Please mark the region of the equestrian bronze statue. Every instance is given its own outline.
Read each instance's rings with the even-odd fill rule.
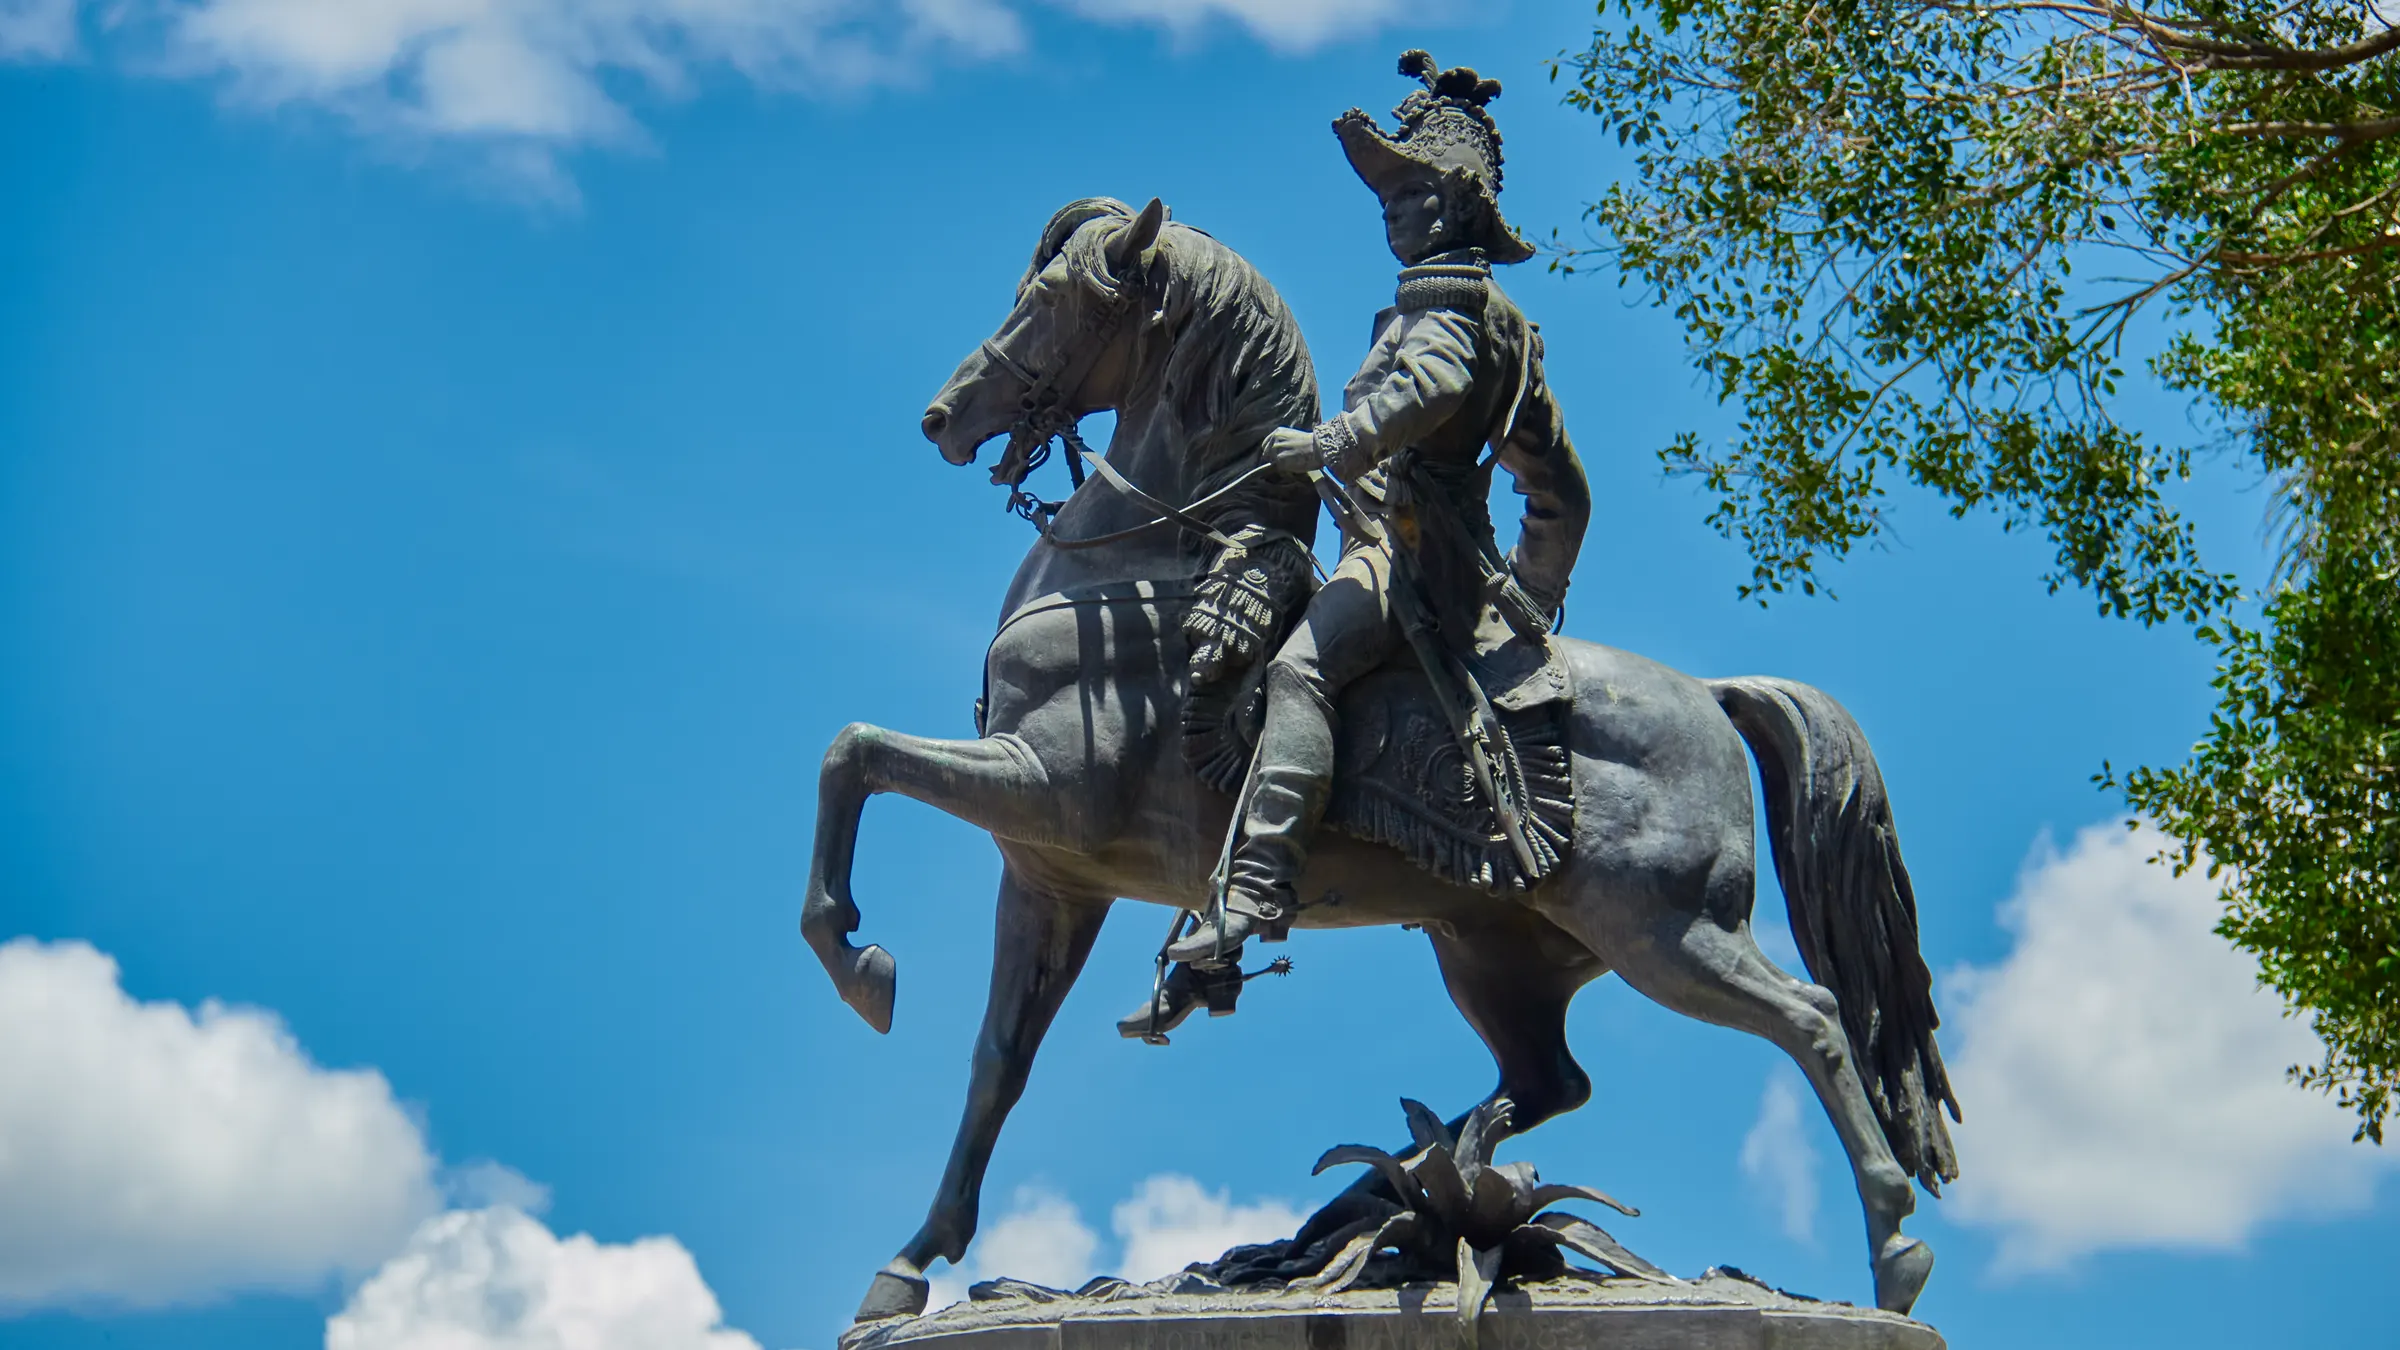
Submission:
[[[1774,1041],[1803,1069],[1844,1144],[1863,1204],[1877,1304],[1907,1312],[1931,1271],[1931,1248],[1901,1231],[1919,1181],[1933,1193],[1958,1170],[1941,1107],[1957,1112],[1934,1036],[1937,1020],[1885,787],[1861,730],[1827,694],[1778,678],[1695,679],[1634,654],[1552,633],[1591,505],[1545,366],[1541,338],[1491,276],[1532,253],[1500,216],[1501,141],[1487,108],[1500,86],[1411,51],[1400,70],[1419,79],[1389,136],[1356,109],[1334,124],[1350,162],[1379,198],[1400,279],[1338,414],[1325,419],[1307,347],[1277,291],[1230,249],[1150,205],[1081,199],[1049,218],[1000,327],[960,364],[923,414],[922,431],[953,465],[1006,437],[995,478],[1041,532],[1010,584],[984,670],[976,739],[938,741],[854,723],[827,751],[802,929],[844,1000],[880,1032],[893,1016],[895,961],[883,947],[854,945],[853,852],[866,799],[899,792],[991,832],[1002,855],[992,983],[960,1129],[925,1222],[870,1287],[861,1319],[922,1312],[931,1262],[961,1260],[975,1231],[984,1170],[1045,1033],[1118,899],[1177,910],[1152,996],[1119,1030],[1157,1042],[1197,1007],[1232,1010],[1245,942],[1300,929],[1405,924],[1427,932],[1451,997],[1497,1061],[1489,1129],[1518,1133],[1586,1102],[1591,1084],[1565,1045],[1566,1008],[1580,987],[1612,971],[1665,1007]],[[1766,787],[1767,832],[1810,984],[1783,972],[1752,941],[1756,846],[1750,756]],[[1063,504],[1039,502],[1022,485],[1062,435],[1070,465],[1090,469]],[[1484,502],[1496,467],[1527,501],[1514,551],[1502,556]],[[1338,562],[1321,585],[1314,573],[1318,520],[1326,506],[1344,535]],[[1104,408],[1118,419],[1106,456],[1085,456],[1074,421]]]

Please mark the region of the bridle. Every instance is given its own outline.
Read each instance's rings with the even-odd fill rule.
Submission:
[[[1043,533],[1064,502],[1046,500],[1022,488],[1023,480],[1051,458],[1053,440],[1064,440],[1069,450],[1068,466],[1072,489],[1080,487],[1085,478],[1081,457],[1088,449],[1079,432],[1080,418],[1066,411],[1066,404],[1058,391],[1063,371],[1040,376],[1006,353],[989,337],[981,344],[986,358],[1028,386],[1017,420],[1010,427],[1007,447],[992,473],[992,482],[1010,489],[1004,509],[1026,520]]]
[[[1065,503],[1048,501],[1024,489],[1023,481],[1051,458],[1053,440],[1065,442],[1071,490],[1083,486],[1088,448],[1079,433],[1080,416],[1069,410],[1091,370],[1115,339],[1138,297],[1147,294],[1159,251],[1154,246],[1141,260],[1138,273],[1124,278],[1100,304],[1084,310],[1071,356],[1054,369],[1038,371],[1002,349],[992,338],[983,339],[981,350],[986,359],[1026,386],[1017,420],[1011,425],[1006,449],[992,472],[992,482],[1010,489],[1005,509],[1029,522],[1047,539],[1052,520]]]
[[[1079,433],[1080,417],[1069,410],[1096,362],[1114,340],[1138,298],[1147,294],[1159,251],[1155,247],[1144,255],[1139,272],[1124,279],[1101,304],[1085,312],[1078,327],[1077,352],[1053,370],[1037,370],[1009,353],[988,336],[980,345],[984,358],[1027,387],[1002,457],[992,470],[991,481],[1010,490],[1004,509],[1033,525],[1045,545],[1069,551],[1103,547],[1169,524],[1227,549],[1236,546],[1233,540],[1201,518],[1200,514],[1274,468],[1263,461],[1187,507],[1177,507],[1138,487],[1090,448]],[[1024,489],[1024,479],[1051,459],[1053,440],[1065,442],[1071,490],[1084,486],[1087,464],[1119,492],[1158,514],[1139,524],[1088,538],[1063,538],[1053,531],[1054,518],[1066,503],[1044,499]],[[1300,549],[1322,578],[1323,568],[1304,546]],[[1278,530],[1274,536],[1298,543]]]

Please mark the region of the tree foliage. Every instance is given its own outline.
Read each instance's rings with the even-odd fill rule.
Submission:
[[[2107,614],[2191,624],[2220,651],[2219,709],[2187,763],[2104,775],[2179,842],[2168,862],[2217,868],[2228,906],[2221,932],[2259,957],[2264,978],[2313,1019],[2328,1055],[2296,1073],[2355,1109],[2361,1135],[2379,1140],[2400,1075],[2400,312],[2400,1],[2163,0],[2149,8],[2091,0],[1612,0],[1587,51],[1561,59],[1571,102],[1595,114],[1635,151],[1635,173],[1592,207],[1598,242],[1560,257],[1569,270],[1598,256],[1667,305],[1685,326],[1697,366],[1739,421],[1721,444],[1685,434],[1661,455],[1713,491],[1712,523],[1745,544],[1753,564],[1745,595],[1818,590],[1821,567],[1882,536],[1893,482],[1929,487],[1959,516],[1989,510],[2009,528],[2041,530],[2055,550],[2047,584],[2087,587]],[[2240,456],[2275,490],[2283,563],[2255,608],[2202,554],[2174,493],[2204,452]],[[2195,401],[2204,432],[2162,441],[2120,421],[2130,325],[2172,332],[2146,377]]]

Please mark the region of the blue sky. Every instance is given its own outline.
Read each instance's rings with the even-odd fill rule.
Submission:
[[[1394,53],[1414,44],[1504,78],[1510,215],[1545,238],[1626,167],[1611,138],[1557,102],[1542,62],[1579,39],[1585,6],[1242,0],[512,3],[0,0],[0,814],[0,981],[0,1342],[15,1348],[305,1346],[402,1350],[452,1322],[513,1350],[592,1284],[660,1290],[649,1344],[828,1348],[872,1273],[913,1230],[945,1158],[987,972],[995,853],[977,832],[905,802],[870,807],[857,878],[866,930],[900,958],[898,1025],[879,1039],[835,1000],[796,932],[818,756],[845,721],[964,736],[1001,589],[1029,539],[979,473],[944,466],[915,430],[925,400],[999,317],[1041,221],[1074,196],[1161,197],[1276,281],[1337,388],[1391,282],[1375,212],[1325,127],[1345,106],[1395,103]],[[2400,1239],[2385,1157],[2349,1146],[2341,1113],[2277,1079],[2309,1043],[2208,936],[2206,891],[2143,869],[2093,771],[2178,757],[2205,724],[2207,651],[2042,591],[2042,544],[1902,495],[1895,543],[1839,570],[1840,601],[1737,602],[1746,563],[1651,453],[1679,430],[1724,425],[1685,367],[1676,329],[1604,277],[1545,275],[1536,263],[1507,282],[1547,335],[1551,373],[1596,489],[1568,630],[1705,674],[1780,673],[1831,690],[1870,733],[1893,791],[1967,1109],[1961,1185],[1915,1221],[1943,1258],[1920,1312],[1959,1345],[2361,1343],[2389,1330],[2355,1297]],[[1111,1022],[1146,991],[1158,914],[1125,905],[1061,1016],[994,1163],[974,1272],[1088,1274],[1272,1222],[1331,1193],[1306,1168],[1331,1143],[1395,1138],[1401,1094],[1458,1110],[1491,1074],[1413,933],[1300,934],[1295,973],[1160,1050],[1118,1040]],[[1607,981],[1578,1001],[1571,1029],[1597,1098],[1510,1151],[1643,1206],[1618,1235],[1678,1272],[1723,1262],[1829,1298],[1869,1297],[1855,1204],[1830,1130],[1767,1045],[1676,1018]],[[2258,574],[2262,494],[2218,467],[2187,494],[2214,556]],[[498,1272],[444,1305],[424,1281],[479,1251]]]

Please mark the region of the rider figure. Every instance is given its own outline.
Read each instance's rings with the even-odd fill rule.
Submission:
[[[1534,253],[1499,214],[1500,136],[1485,106],[1501,88],[1466,68],[1440,70],[1425,51],[1403,55],[1399,71],[1424,83],[1396,109],[1397,135],[1387,137],[1368,114],[1353,108],[1333,124],[1352,166],[1381,199],[1389,246],[1401,264],[1396,304],[1377,316],[1373,348],[1344,391],[1345,411],[1312,429],[1271,432],[1264,453],[1294,475],[1326,469],[1353,484],[1381,518],[1388,545],[1350,538],[1345,557],[1269,665],[1265,718],[1223,907],[1166,954],[1206,970],[1238,960],[1240,943],[1264,927],[1272,937],[1295,906],[1293,891],[1330,793],[1335,763],[1335,701],[1341,689],[1408,648],[1406,604],[1463,657],[1491,648],[1512,629],[1538,646],[1561,605],[1589,513],[1589,490],[1543,374],[1539,336],[1491,279],[1491,263],[1521,263]],[[1487,501],[1494,461],[1509,470],[1527,503],[1518,545],[1505,563],[1498,557]]]

